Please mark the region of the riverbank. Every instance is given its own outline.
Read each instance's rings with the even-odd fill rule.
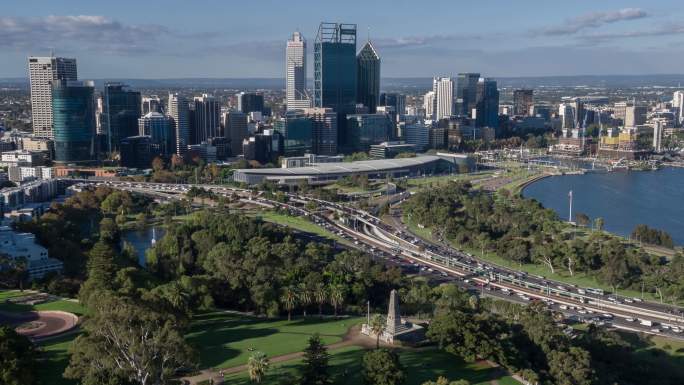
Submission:
[[[573,218],[579,213],[587,214],[591,219],[604,218],[604,230],[629,240],[632,231],[638,224],[645,224],[652,228],[660,229],[670,234],[677,245],[684,245],[684,205],[680,205],[684,198],[684,168],[666,167],[656,171],[641,172],[586,173],[582,175],[562,175],[528,180],[520,189],[522,196],[539,201],[543,206],[554,210],[562,221],[568,221],[569,209],[568,192],[573,191]],[[661,248],[649,247],[652,251],[663,252]]]

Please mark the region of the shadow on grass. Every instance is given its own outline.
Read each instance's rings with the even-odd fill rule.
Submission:
[[[77,381],[65,379],[62,375],[69,362],[69,357],[68,350],[71,343],[78,335],[72,334],[48,340],[39,344],[41,351],[39,357],[36,373],[39,379],[41,384],[60,385],[68,385],[77,384]]]

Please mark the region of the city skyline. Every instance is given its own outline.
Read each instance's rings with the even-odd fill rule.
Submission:
[[[684,38],[683,17],[670,0],[656,3],[606,1],[599,4],[579,3],[558,13],[558,5],[534,1],[518,4],[499,2],[490,6],[452,7],[441,1],[426,2],[422,7],[404,7],[402,2],[323,4],[305,1],[293,5],[269,1],[258,5],[217,3],[184,11],[190,3],[172,2],[164,10],[149,4],[135,4],[136,12],[129,12],[131,7],[75,1],[65,5],[37,1],[30,8],[20,3],[4,9],[0,18],[0,48],[8,59],[0,71],[0,77],[26,77],[25,60],[29,55],[46,56],[53,50],[59,56],[79,59],[82,78],[127,77],[136,78],[214,77],[263,78],[284,77],[285,42],[296,29],[313,40],[319,21],[335,21],[358,24],[359,48],[369,37],[383,56],[383,72],[386,77],[454,76],[460,72],[481,72],[493,77],[541,75],[640,74],[682,73],[679,67],[684,55],[676,49]],[[313,63],[313,49],[309,45],[306,60]]]

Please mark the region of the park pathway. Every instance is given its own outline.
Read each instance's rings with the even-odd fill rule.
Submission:
[[[220,374],[221,370],[223,374],[231,374],[248,370],[247,364],[236,366],[224,369],[217,369],[213,368],[201,370],[196,376],[184,377],[181,380],[190,385],[194,385],[210,379],[214,379],[214,384],[219,384],[223,383]],[[350,328],[341,341],[326,346],[329,351],[349,346],[360,346],[366,348],[371,348],[375,347],[375,341],[371,338],[365,336],[360,333],[360,326],[357,325]],[[272,357],[269,357],[269,363],[277,363],[297,359],[303,357],[303,352],[300,351]]]

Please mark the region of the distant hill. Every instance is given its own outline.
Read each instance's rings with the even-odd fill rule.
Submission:
[[[587,86],[594,87],[620,88],[649,86],[678,87],[684,83],[684,74],[663,74],[661,75],[592,75],[570,76],[518,77],[507,77],[495,78],[500,88],[512,88],[565,87]],[[177,78],[175,79],[95,79],[96,87],[101,87],[105,81],[119,81],[136,88],[218,88],[251,90],[258,89],[284,89],[285,82],[283,78]],[[432,79],[427,77],[397,78],[389,77],[382,79],[382,89],[387,90],[410,89],[426,89],[431,88]],[[0,78],[0,86],[28,87],[28,80],[24,78]],[[312,87],[313,80],[309,79],[309,87]]]

